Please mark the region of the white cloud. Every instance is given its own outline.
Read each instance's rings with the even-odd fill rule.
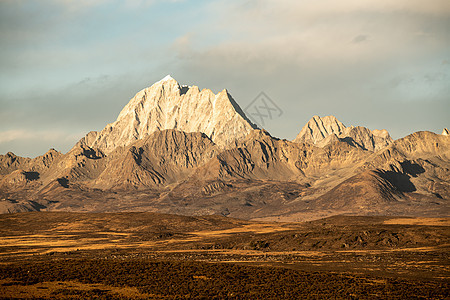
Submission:
[[[76,12],[87,9],[90,9],[108,2],[107,0],[50,0],[49,2],[55,5],[61,5],[65,7],[68,11],[72,12]]]
[[[427,1],[419,0],[345,0],[338,1],[332,0],[305,0],[301,1],[295,0],[264,0],[260,1],[236,1],[238,2],[222,1],[218,2],[218,6],[231,7],[251,16],[264,16],[267,14],[278,16],[284,15],[286,21],[291,17],[304,17],[309,19],[313,19],[319,16],[328,16],[338,14],[365,13],[365,12],[384,13],[398,12],[402,11],[406,12],[423,14],[446,15],[450,14],[450,2],[447,0],[431,0]]]
[[[450,1],[442,0],[421,1],[415,0],[381,1],[355,0],[275,1],[215,1],[211,3],[205,13],[209,15],[218,15],[209,24],[195,33],[182,36],[174,42],[173,47],[178,52],[179,58],[187,60],[214,57],[219,62],[232,60],[237,64],[260,60],[264,65],[283,60],[302,67],[313,64],[339,64],[359,60],[376,62],[387,58],[402,57],[414,59],[410,56],[421,55],[449,45],[447,30],[450,20],[444,17],[450,15]],[[224,36],[221,40],[210,45],[201,42],[212,38],[217,32]]]
[[[6,131],[0,132],[0,143],[3,143],[12,141],[16,140],[33,138],[34,136],[28,132],[24,130],[10,130]]]
[[[48,141],[46,142],[65,140],[71,140],[75,137],[81,136],[78,134],[67,134],[66,132],[57,130],[47,130],[33,131],[21,129],[16,129],[14,130],[8,130],[0,132],[0,144],[15,141],[25,140]]]
[[[151,6],[161,0],[139,0],[114,2],[118,7],[105,0],[87,1],[43,0],[35,12],[3,9],[1,35],[5,42],[1,52],[0,128],[0,146],[7,150],[27,148],[17,141],[33,140],[32,148],[39,144],[69,149],[81,135],[62,144],[59,139],[66,139],[66,132],[98,130],[113,119],[134,93],[169,73],[182,82],[216,90],[228,88],[242,107],[264,89],[285,110],[285,120],[268,128],[273,134],[282,137],[294,137],[302,125],[314,114],[335,114],[349,124],[381,126],[394,130],[401,135],[426,126],[442,127],[448,108],[448,89],[445,85],[450,75],[448,68],[440,69],[441,64],[448,66],[450,41],[448,30],[450,23],[450,0],[341,0],[272,0],[202,1],[200,5]],[[99,24],[90,29],[85,24]],[[17,127],[31,130],[8,130]],[[56,125],[62,132],[51,130]],[[103,73],[111,76],[96,78]],[[30,150],[37,154],[41,148]],[[404,114],[395,113],[407,109]]]

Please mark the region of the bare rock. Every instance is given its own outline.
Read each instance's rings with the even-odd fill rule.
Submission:
[[[339,136],[344,130],[347,127],[334,116],[326,116],[322,118],[318,116],[314,116],[302,129],[293,142],[311,142],[315,144],[321,141],[327,137],[332,134]]]
[[[337,139],[341,140],[353,146],[360,148],[364,150],[375,151],[381,150],[391,144],[393,140],[390,136],[387,130],[374,130],[372,131],[364,127],[359,126],[355,127],[353,126],[347,127],[334,116],[327,116],[322,118],[315,115],[302,129],[293,141],[298,143],[307,142],[315,145],[321,148],[331,143],[336,142]]]
[[[117,147],[129,145],[135,141],[147,137],[153,132],[168,129],[174,129],[186,132],[203,132],[220,147],[225,147],[246,136],[256,126],[250,122],[241,109],[225,89],[216,95],[209,89],[200,90],[195,86],[190,87],[182,86],[172,77],[168,77],[137,93],[123,109],[114,123],[107,125],[101,132],[89,132],[79,143],[94,148],[98,148],[106,154],[110,153]]]

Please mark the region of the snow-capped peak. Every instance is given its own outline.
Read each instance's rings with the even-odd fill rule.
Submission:
[[[235,141],[244,138],[255,126],[247,118],[242,110],[225,89],[216,95],[210,90],[205,89],[201,91],[197,88],[188,93],[189,89],[181,85],[169,75],[153,85],[138,92],[122,110],[114,123],[108,125],[93,138],[85,137],[88,147],[96,147],[106,154],[111,153],[115,148],[128,145],[138,140],[146,137],[153,132],[161,130],[174,129],[186,132],[203,132],[217,145],[224,148],[233,145]]]
[[[164,78],[157,82],[159,83],[171,80],[176,80],[172,77],[171,76],[170,74],[164,77]]]

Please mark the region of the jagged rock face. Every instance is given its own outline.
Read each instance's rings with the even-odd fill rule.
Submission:
[[[395,141],[387,147],[367,158],[361,169],[380,169],[393,171],[407,174],[412,173],[415,177],[417,172],[411,171],[411,163],[416,168],[420,166],[427,168],[427,164],[432,164],[430,173],[443,173],[436,176],[444,180],[449,180],[449,171],[445,171],[446,166],[450,160],[450,138],[430,132],[421,131],[423,132],[417,132]],[[439,160],[436,164],[432,163],[435,159]]]
[[[32,177],[37,177],[36,175],[34,176],[31,175],[31,172],[25,172],[24,170],[18,169],[9,174],[3,178],[3,179],[0,183],[0,185],[4,185],[10,188],[17,187],[24,187],[28,182],[32,180]]]
[[[51,149],[42,155],[32,159],[30,158],[20,157],[9,151],[6,155],[0,155],[0,175],[8,174],[16,170],[22,169],[34,172],[41,172],[49,168],[55,160],[57,158],[62,155],[62,154],[54,149]]]
[[[20,157],[11,152],[8,152],[8,153],[4,155],[0,155],[0,175],[4,175],[9,174],[14,171],[22,167],[27,164],[28,164],[31,159],[27,158]]]
[[[322,118],[318,116],[314,116],[302,129],[293,142],[310,142],[316,144],[332,134],[339,135],[343,132],[346,127],[343,123],[338,120],[333,116],[326,116]]]
[[[203,132],[220,147],[225,147],[246,136],[255,126],[247,118],[239,106],[225,90],[215,95],[211,90],[205,89],[201,91],[195,86],[191,87],[181,86],[169,76],[136,94],[123,109],[114,123],[107,125],[101,132],[91,132],[79,142],[90,147],[99,149],[107,154],[111,153],[116,147],[129,145],[139,139],[143,139],[153,132],[168,129],[174,129],[186,132]]]
[[[364,127],[359,126],[355,127],[353,126],[347,127],[333,116],[320,117],[314,116],[302,129],[298,135],[293,141],[298,143],[305,142],[314,144],[319,147],[323,147],[338,140],[341,140],[353,146],[359,147],[364,150],[375,151],[381,150],[392,143],[393,141],[389,134],[386,130],[375,130],[371,131]]]
[[[30,166],[31,171],[40,172],[42,172],[50,168],[53,163],[56,159],[62,155],[62,153],[55,150],[55,149],[51,149],[48,151],[43,155],[37,157],[31,160],[29,164]]]
[[[423,131],[419,131],[397,140],[394,143],[395,147],[404,153],[413,157],[423,157],[425,158],[430,155],[438,155],[442,157],[450,158],[450,137],[436,134],[431,132]]]
[[[339,138],[349,143],[353,143],[354,145],[359,147],[364,150],[375,151],[381,150],[391,144],[393,141],[389,134],[386,130],[377,130],[371,131],[367,128],[359,126],[355,127],[351,126],[344,129],[344,132],[339,135]]]
[[[54,162],[54,167],[45,174],[48,180],[45,180],[45,183],[56,180],[61,182],[61,180],[66,181],[82,181],[91,180],[97,177],[99,173],[104,167],[104,160],[102,160],[105,156],[100,150],[91,148],[85,145],[80,145],[78,144],[69,151],[69,152]]]
[[[314,176],[335,169],[353,167],[356,163],[361,162],[366,155],[362,150],[351,146],[344,142],[338,141],[322,148],[317,147],[308,143],[301,144],[275,138],[265,131],[258,130],[254,130],[234,148],[222,151],[205,165],[200,167],[196,173],[197,178],[212,180],[216,178],[240,178],[264,180],[280,180],[284,181],[299,180],[301,181],[308,176]]]

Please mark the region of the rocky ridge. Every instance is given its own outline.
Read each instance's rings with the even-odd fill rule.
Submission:
[[[293,142],[307,142],[321,147],[337,140],[342,140],[354,146],[359,147],[364,150],[377,151],[387,146],[393,142],[387,130],[374,130],[372,131],[367,128],[359,126],[354,127],[354,126],[347,127],[333,116],[326,116],[322,118],[318,116],[314,116],[302,129]]]
[[[138,93],[122,111],[116,122],[107,126],[102,131],[89,133],[64,155],[52,149],[45,154],[33,159],[20,157],[10,153],[0,156],[0,212],[11,212],[42,210],[100,212],[111,211],[153,211],[188,215],[219,214],[246,219],[299,221],[337,214],[442,216],[448,215],[450,195],[450,138],[444,134],[440,135],[429,132],[417,132],[400,139],[393,141],[386,130],[372,130],[362,127],[347,127],[333,116],[321,118],[316,115],[308,122],[293,142],[272,137],[267,131],[254,129],[226,91],[215,95],[209,90],[198,91],[196,87],[183,87],[170,77]],[[190,108],[197,113],[196,118],[185,114]],[[220,112],[221,116],[213,117]]]

